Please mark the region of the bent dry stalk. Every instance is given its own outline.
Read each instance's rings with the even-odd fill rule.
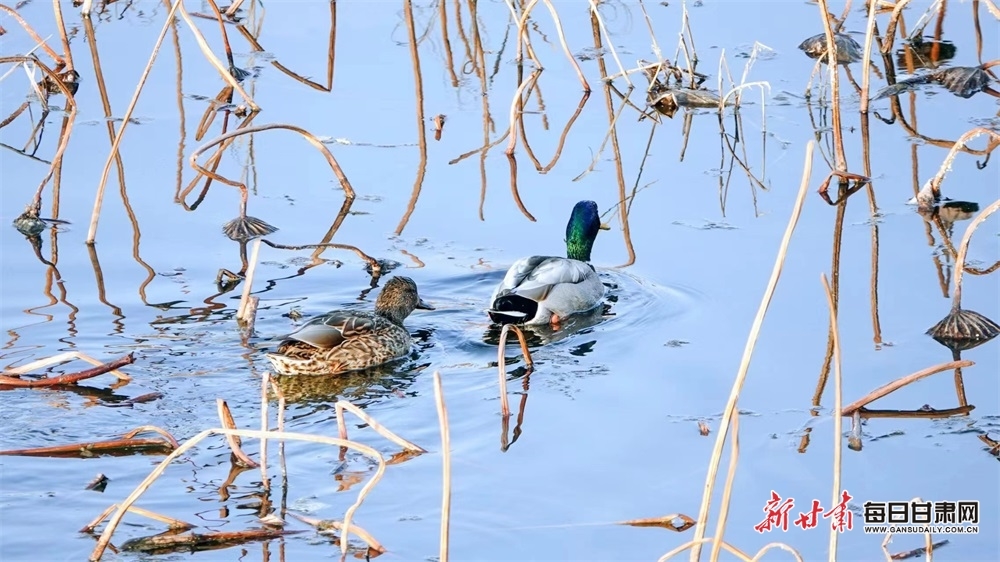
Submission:
[[[771,276],[754,320],[734,382],[720,423],[720,427],[709,463],[702,499],[694,535],[692,539],[690,561],[697,562],[700,558],[702,542],[705,536],[709,510],[723,450],[730,427],[736,413],[736,405],[748,372],[751,359],[762,324],[782,271],[788,248],[802,209],[812,170],[812,159],[816,141],[810,140],[806,147],[802,178],[797,198],[779,248]],[[718,543],[723,540],[723,536],[716,536],[712,541]],[[727,488],[732,485],[731,473],[727,479]],[[718,546],[713,545],[713,551],[717,552]],[[665,560],[666,556],[659,560]]]
[[[946,317],[926,332],[939,342],[954,349],[963,350],[978,346],[1000,335],[1000,325],[979,313],[961,308],[962,284],[968,250],[972,235],[983,222],[1000,208],[1000,199],[998,199],[976,216],[968,226],[960,244],[954,267],[954,291],[952,307]]]

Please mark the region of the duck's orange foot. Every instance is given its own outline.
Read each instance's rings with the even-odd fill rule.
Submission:
[[[553,314],[550,319],[550,324],[552,329],[555,330],[559,330],[560,328],[560,322],[561,320],[559,316],[555,314]]]

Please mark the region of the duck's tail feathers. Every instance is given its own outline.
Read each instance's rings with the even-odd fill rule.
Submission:
[[[499,297],[494,301],[492,307],[487,311],[492,321],[501,324],[521,324],[535,317],[538,310],[538,303],[531,299],[515,294],[508,294]]]

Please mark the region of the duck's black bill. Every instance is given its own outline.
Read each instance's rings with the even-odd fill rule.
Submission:
[[[417,309],[430,310],[435,310],[435,308],[427,303],[421,299],[419,299],[417,304],[416,307]]]

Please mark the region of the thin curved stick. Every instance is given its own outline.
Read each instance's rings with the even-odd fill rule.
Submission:
[[[447,409],[444,400],[441,377],[439,371],[434,371],[434,391],[442,443],[442,463],[443,479],[441,520],[439,553],[438,562],[448,562],[449,542],[449,532],[451,497],[451,465],[450,436]]]
[[[184,0],[175,0],[165,19],[164,24],[153,48],[152,53],[141,75],[132,98],[126,110],[105,163],[97,190],[86,242],[92,245],[95,241],[99,217],[103,203],[104,192],[111,166],[119,152],[119,148],[130,119],[159,51],[168,30],[171,26],[176,12]]]
[[[509,139],[508,146],[505,152],[508,156],[514,153],[517,141],[516,127],[519,120],[523,118],[523,110],[522,112],[523,101],[522,96],[525,89],[531,87],[539,77],[542,69],[535,69],[528,78],[519,85],[512,99],[509,112],[509,125],[506,137]]]
[[[379,463],[376,472],[360,491],[357,500],[346,510],[343,526],[344,530],[340,542],[342,556],[347,554],[347,539],[351,519],[354,513],[374,486],[382,477],[386,468],[386,463],[382,455],[376,450],[360,443],[322,436],[299,433],[289,433],[281,431],[233,430],[222,428],[209,428],[197,434],[164,458],[118,507],[106,526],[89,558],[92,562],[100,560],[109,543],[114,532],[127,511],[161,474],[165,471],[169,464],[210,435],[235,435],[250,438],[306,441],[350,448],[354,449],[375,459]]]
[[[699,546],[714,539],[713,537],[709,537],[690,541],[679,546],[660,557],[657,562],[664,562],[689,549],[695,546]],[[723,541],[721,543],[723,549],[737,557],[743,562],[752,562],[751,558],[740,550]]]
[[[414,78],[418,142],[420,157],[415,180],[408,206],[395,231],[396,236],[401,235],[413,212],[422,189],[427,167],[427,148],[423,85],[412,4],[412,0],[404,0],[404,15],[407,25],[410,52]]]
[[[629,76],[629,72],[626,71],[619,58],[612,39],[609,34],[605,25],[602,17],[599,12],[596,0],[589,0],[590,10],[600,29],[604,36],[610,51],[621,72],[621,76],[625,78],[630,87],[634,87]]]
[[[990,141],[983,153],[987,158],[996,147],[1000,145],[1000,134],[982,127],[978,127],[968,131],[959,137],[953,144],[934,177],[930,180],[917,196],[918,202],[922,199],[935,199],[940,196],[941,185],[947,173],[951,170],[953,162],[957,155],[968,142],[982,135],[990,136]],[[933,201],[927,201],[927,204],[932,205]]]
[[[352,403],[342,400],[338,400],[335,404],[335,410],[341,440],[348,440],[347,433],[346,423],[344,419],[344,410],[349,411],[360,418],[375,431],[381,435],[409,452],[418,453],[426,453],[426,450],[399,436],[372,418],[372,417]]]
[[[175,7],[179,5],[181,15],[187,24],[200,48],[202,53],[209,62],[219,73],[224,80],[238,92],[253,112],[259,112],[260,108],[248,94],[244,90],[240,84],[235,78],[222,64],[219,60],[213,53],[205,38],[191,18],[182,2],[175,2]],[[172,15],[167,18],[168,25],[172,20]],[[174,13],[174,6],[170,11]]]
[[[941,372],[958,369],[975,365],[974,361],[966,360],[957,360],[932,366],[893,381],[882,386],[870,392],[860,399],[842,408],[841,416],[850,416],[856,411],[866,406],[870,403],[922,378]]]
[[[41,38],[27,22],[13,9],[0,3],[0,11],[7,12],[10,16],[16,20],[37,45],[38,45],[57,63],[56,67],[61,69],[67,63],[55,51],[46,44],[45,40]]]
[[[837,312],[837,308],[831,288],[825,273],[821,277],[830,316],[830,330],[833,348],[834,372],[834,379],[835,383],[833,413],[834,446],[833,459],[833,496],[832,505],[840,504],[842,460],[843,423],[842,403],[843,399],[842,390],[841,349],[839,337],[839,326]],[[828,551],[830,562],[836,562],[836,557],[839,532],[835,526],[831,525]]]
[[[826,0],[818,0],[824,27],[827,47],[825,56],[829,74],[832,122],[832,133],[834,147],[836,171],[847,172],[847,165],[843,142],[842,123],[840,107],[839,70],[840,65],[838,57],[838,50],[834,34],[830,22]]]
[[[381,275],[381,266],[378,261],[355,246],[345,244],[329,243],[298,245],[294,246],[290,245],[277,244],[266,239],[261,239],[261,242],[273,248],[279,249],[294,250],[311,249],[328,248],[348,250],[352,251],[362,259],[367,262],[372,269],[372,275],[377,277]]]
[[[78,108],[75,98],[58,75],[34,56],[12,56],[8,57],[0,57],[0,64],[29,62],[36,65],[59,89],[66,99],[68,108],[66,112],[66,124],[62,132],[57,149],[50,163],[49,169],[37,188],[32,205],[38,211],[41,204],[41,194],[45,186],[52,178],[57,167],[61,166],[62,157],[68,145],[69,138]]]
[[[888,55],[891,51],[894,41],[894,37],[899,18],[903,10],[909,2],[909,0],[898,0],[895,5],[891,15],[881,47],[881,53],[884,55]]]
[[[533,368],[533,363],[526,339],[521,329],[515,325],[511,324],[505,324],[501,330],[498,346],[498,369],[500,392],[502,417],[506,419],[510,416],[510,411],[507,393],[506,374],[505,369],[506,365],[506,361],[504,352],[508,335],[511,330],[517,335],[521,350],[525,358],[526,367],[530,372]]]
[[[785,551],[791,553],[794,558],[799,562],[803,562],[803,559],[796,549],[784,543],[776,542],[772,542],[761,548],[756,555],[752,558],[751,562],[758,562],[764,554],[773,549],[777,548]]]
[[[867,19],[864,49],[861,66],[865,71],[862,79],[860,107],[860,113],[864,114],[868,113],[870,92],[869,93],[871,72],[866,69],[870,68],[871,58],[871,50],[874,39],[874,30],[876,23],[877,2],[869,2],[869,9]]]
[[[716,529],[712,543],[711,560],[717,560],[722,546],[729,510],[731,503],[732,490],[738,463],[739,455],[739,411],[732,419],[732,433],[733,437],[730,452],[729,466],[727,472],[725,486],[723,492],[722,502],[717,520]]]
[[[576,110],[567,122],[560,136],[552,158],[547,165],[542,166],[529,145],[525,129],[523,115],[519,122],[519,128],[520,134],[526,153],[532,161],[539,173],[544,174],[552,169],[560,157],[569,132],[575,122],[581,113],[584,106],[588,100],[591,92],[584,92]]]
[[[123,437],[125,439],[132,439],[137,435],[142,433],[149,432],[155,433],[163,437],[171,444],[174,449],[180,446],[174,437],[170,433],[163,429],[156,426],[148,425],[144,425],[135,428],[126,433]]]
[[[693,539],[696,541],[703,538],[722,453],[741,390],[745,381],[750,362],[763,321],[780,277],[788,247],[800,215],[811,176],[813,152],[815,147],[815,140],[811,140],[807,144],[802,178],[798,195],[781,242],[769,281],[748,336],[742,359],[723,414],[707,472],[703,495]],[[690,561],[695,562],[700,559],[701,547],[700,542],[692,547]]]
[[[565,55],[573,67],[584,91],[589,93],[591,89],[574,55],[571,53],[565,38],[560,20],[556,9],[549,0],[543,0],[550,13],[557,31],[558,36]]]
[[[954,284],[953,309],[958,309],[961,303],[962,281],[968,249],[973,234],[976,230],[986,219],[1000,208],[1000,199],[995,201],[972,220],[967,228],[960,244],[954,267]]]
[[[242,449],[242,443],[239,437],[235,435],[227,435],[226,438],[231,450],[239,465],[249,468],[254,468],[260,466],[257,462],[252,460]],[[221,398],[217,398],[217,412],[222,426],[228,429],[237,429],[234,419],[225,400]],[[261,441],[266,444],[266,439]]]
[[[246,134],[251,134],[273,129],[284,129],[298,133],[322,153],[339,181],[347,198],[353,200],[356,194],[352,186],[331,152],[315,135],[297,126],[285,124],[275,123],[235,130],[219,136],[209,141],[198,148],[192,153],[189,159],[191,166],[200,173],[228,185],[245,189],[245,185],[241,183],[232,181],[211,172],[198,164],[197,159],[202,153],[214,146],[232,138]]]
[[[106,363],[91,357],[79,351],[74,351],[70,352],[66,352],[31,362],[22,366],[3,371],[3,375],[21,375],[46,366],[62,363],[75,359],[79,359],[97,367],[104,367]],[[103,371],[111,374],[123,382],[127,382],[133,380],[130,376],[114,368],[112,370]],[[131,359],[128,363],[124,363],[120,366],[131,364]],[[131,353],[126,356],[134,355]]]
[[[322,142],[311,133],[299,127],[285,124],[270,124],[253,127],[242,127],[219,136],[198,148],[190,156],[190,165],[201,174],[208,177],[209,181],[214,180],[239,189],[241,200],[241,214],[245,214],[249,197],[249,192],[245,184],[228,179],[199,165],[196,160],[201,153],[215,145],[220,145],[219,150],[208,160],[212,163],[213,171],[217,167],[223,146],[231,143],[233,138],[241,135],[254,133],[275,128],[286,129],[299,133],[322,153],[338,179],[345,193],[345,204],[353,201],[355,197],[354,191],[335,158]],[[187,191],[182,195],[186,195]]]
[[[506,4],[511,14],[512,19],[516,21],[516,25],[518,41],[516,51],[515,60],[519,66],[524,58],[524,54],[525,46],[527,49],[527,56],[534,64],[537,70],[543,67],[540,61],[538,60],[527,34],[526,27],[527,20],[531,12],[537,4],[539,0],[530,0],[527,4],[523,6],[521,15],[519,16],[511,0],[506,0]]]

